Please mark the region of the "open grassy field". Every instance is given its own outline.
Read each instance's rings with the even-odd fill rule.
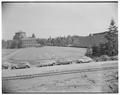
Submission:
[[[6,58],[6,60],[10,60],[9,59],[17,61],[29,61],[31,65],[39,64],[38,63],[38,61],[42,63],[42,62],[56,59],[73,58],[80,58],[80,57],[85,55],[86,51],[86,49],[85,48],[81,48],[65,47],[57,47],[53,46],[55,47],[45,46],[47,47],[33,48],[35,47],[31,48],[26,48],[15,50],[14,49],[10,50],[3,50],[3,58]]]
[[[2,52],[2,57],[4,57],[18,50],[19,49],[3,49]]]

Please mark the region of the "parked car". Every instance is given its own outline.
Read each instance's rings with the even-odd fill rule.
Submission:
[[[11,65],[12,63],[5,61],[4,63],[3,61],[2,68],[3,69],[7,69],[11,68]]]
[[[18,65],[19,64],[14,63],[12,64],[11,65],[11,69],[17,69]]]
[[[13,64],[11,65],[11,69],[21,69],[26,68],[30,68],[30,66],[29,62],[19,62],[21,63]]]
[[[45,60],[37,63],[39,63],[40,64],[36,66],[38,67],[43,67],[48,66],[52,66],[56,64],[56,61],[54,60]]]
[[[85,62],[84,59],[78,59],[77,58],[76,63],[84,63]]]
[[[72,60],[70,59],[59,59],[56,61],[56,65],[65,65],[73,63],[72,62]]]
[[[56,61],[54,60],[50,60],[47,65],[48,66],[52,66],[56,64]]]
[[[87,57],[81,57],[81,58],[76,60],[76,63],[86,63],[93,62],[93,60],[91,58]]]

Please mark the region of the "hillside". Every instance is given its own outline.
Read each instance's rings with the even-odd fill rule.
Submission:
[[[81,48],[65,47],[50,46],[46,46],[44,47],[36,48],[34,47],[30,48],[26,48],[18,49],[13,52],[12,53],[7,55],[3,57],[3,60],[12,60],[18,63],[20,62],[18,61],[29,61],[31,65],[36,65],[41,63],[46,62],[50,60],[62,59],[69,58],[80,58],[80,57],[85,55],[86,51],[86,49],[85,48]],[[5,49],[4,48],[3,53],[4,55],[6,51],[7,52],[9,53],[9,51]]]

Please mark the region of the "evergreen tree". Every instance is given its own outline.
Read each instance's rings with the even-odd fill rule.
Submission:
[[[117,55],[118,53],[118,30],[115,24],[115,21],[113,20],[111,20],[110,27],[109,26],[108,31],[105,37],[107,40],[106,46],[107,48],[107,52],[108,50],[107,54],[110,56]]]
[[[112,18],[110,25],[108,29],[108,31],[106,31],[106,33],[105,37],[107,40],[107,42],[106,43],[102,43],[98,46],[93,46],[92,49],[92,56],[99,56],[104,55],[113,56],[118,55],[118,32],[117,28],[115,24],[115,22]],[[85,54],[90,56],[88,52]]]

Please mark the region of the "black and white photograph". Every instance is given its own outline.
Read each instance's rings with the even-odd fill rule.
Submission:
[[[89,94],[93,93],[97,94],[110,93],[119,93],[118,72],[118,10],[118,1],[1,1],[2,13],[2,33],[1,31],[2,36],[1,40],[2,48],[1,46],[2,53],[1,64],[1,68],[2,76],[1,74],[2,88],[2,93],[5,94],[68,94]]]

